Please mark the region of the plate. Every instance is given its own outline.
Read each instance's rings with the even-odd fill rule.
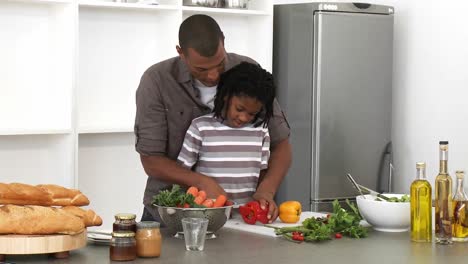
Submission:
[[[103,240],[88,238],[88,241],[94,243],[94,244],[105,245],[110,245],[110,239],[108,240]]]
[[[88,231],[87,237],[88,241],[98,244],[109,245],[112,237],[111,232],[112,231],[105,230],[102,230],[98,231]]]

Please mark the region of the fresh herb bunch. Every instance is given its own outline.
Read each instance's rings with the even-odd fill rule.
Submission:
[[[195,197],[191,194],[186,193],[178,184],[174,184],[171,189],[161,190],[158,194],[153,197],[153,204],[161,206],[172,207],[176,207],[181,205],[188,204],[192,208],[201,207],[205,207],[198,205],[194,202]]]
[[[359,238],[366,237],[368,234],[367,229],[359,225],[359,223],[362,218],[360,215],[358,210],[355,205],[346,200],[346,202],[352,211],[348,211],[342,208],[336,199],[333,203],[333,213],[326,217],[314,217],[308,218],[303,221],[301,226],[287,227],[279,228],[275,227],[275,233],[291,241],[298,242],[304,241],[311,242],[318,242],[326,240],[330,240],[332,236],[339,237],[343,235],[354,238]],[[302,235],[304,239],[297,239],[297,235],[298,233]]]
[[[350,203],[348,199],[346,199],[346,204],[350,207],[351,211],[349,212],[342,208],[336,199],[333,203],[333,213],[328,221],[332,227],[334,233],[340,233],[347,236],[354,238],[359,238],[368,236],[367,229],[363,227],[359,224],[362,219],[358,209],[354,204]]]

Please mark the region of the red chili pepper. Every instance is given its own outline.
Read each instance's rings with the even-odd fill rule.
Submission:
[[[250,224],[255,224],[257,220],[258,221],[264,224],[267,224],[269,220],[267,217],[268,211],[267,209],[263,210],[260,205],[258,201],[251,201],[244,205],[239,207],[239,211],[245,223]]]
[[[292,235],[292,239],[298,241],[304,241],[304,235],[300,232],[293,232]]]
[[[342,238],[342,234],[340,233],[336,233],[335,236],[336,239],[338,239]]]

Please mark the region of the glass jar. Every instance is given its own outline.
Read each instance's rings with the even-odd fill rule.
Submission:
[[[113,232],[130,231],[136,233],[136,223],[135,218],[136,220],[136,215],[134,214],[124,213],[120,213],[115,215],[115,221],[113,224]]]
[[[114,261],[128,261],[136,259],[137,255],[136,248],[136,241],[134,232],[113,232],[111,241],[110,246],[110,259]]]
[[[161,253],[161,248],[162,240],[160,230],[160,223],[153,221],[143,221],[138,223],[137,224],[136,242],[137,244],[137,255],[140,257],[159,257]]]

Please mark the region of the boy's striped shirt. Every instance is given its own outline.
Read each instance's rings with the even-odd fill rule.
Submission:
[[[233,128],[223,124],[221,120],[214,117],[212,113],[198,118],[194,119],[185,136],[184,142],[177,160],[185,166],[205,175],[213,177],[228,194],[229,198],[239,204],[243,204],[250,200],[256,189],[260,172],[268,166],[270,139],[267,127],[250,125],[239,128]]]

